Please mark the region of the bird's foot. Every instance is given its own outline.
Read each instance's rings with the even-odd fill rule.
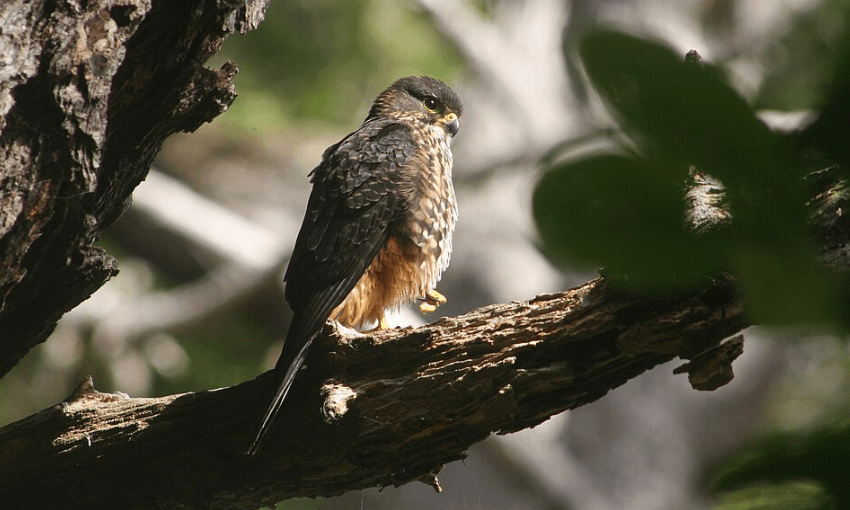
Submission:
[[[432,289],[427,291],[425,297],[420,298],[419,308],[422,313],[429,313],[434,311],[442,304],[446,303],[447,301],[446,297],[437,291]]]
[[[390,327],[385,315],[382,313],[378,319],[378,325],[374,328],[364,331],[364,333],[370,333],[382,330],[386,330]]]

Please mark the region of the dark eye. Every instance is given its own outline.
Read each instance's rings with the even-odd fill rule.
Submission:
[[[439,109],[439,103],[434,97],[428,97],[423,100],[423,104],[427,110],[433,113],[437,113]]]

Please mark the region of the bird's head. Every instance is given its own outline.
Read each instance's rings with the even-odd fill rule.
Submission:
[[[459,97],[450,87],[440,80],[425,76],[413,76],[399,79],[382,92],[376,99],[365,121],[376,119],[395,119],[421,122],[431,126],[441,127],[449,136],[454,136],[459,128],[459,119],[463,111],[463,107]]]

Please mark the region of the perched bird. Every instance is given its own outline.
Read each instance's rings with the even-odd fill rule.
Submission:
[[[359,327],[376,322],[381,330],[387,327],[384,311],[418,299],[420,311],[429,312],[447,300],[434,287],[449,263],[457,206],[452,181],[451,139],[458,131],[462,105],[456,93],[440,80],[424,76],[400,78],[377,97],[361,127],[324,151],[321,162],[310,174],[313,186],[306,212],[284,279],[286,283],[285,296],[293,311],[293,318],[277,365],[278,385],[258,425],[246,453],[254,455],[279,410],[317,334],[329,317],[349,327]]]

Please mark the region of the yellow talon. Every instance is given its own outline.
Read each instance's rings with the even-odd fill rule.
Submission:
[[[363,331],[363,333],[371,333],[376,331],[389,329],[389,325],[385,315],[382,312],[378,319],[378,325],[374,328],[367,330]]]
[[[429,313],[435,311],[438,306],[447,302],[445,296],[435,290],[427,290],[425,297],[420,298],[419,308],[422,313]]]
[[[440,304],[443,304],[447,302],[446,297],[437,291],[432,289],[426,292],[426,298],[430,301],[435,301]]]

